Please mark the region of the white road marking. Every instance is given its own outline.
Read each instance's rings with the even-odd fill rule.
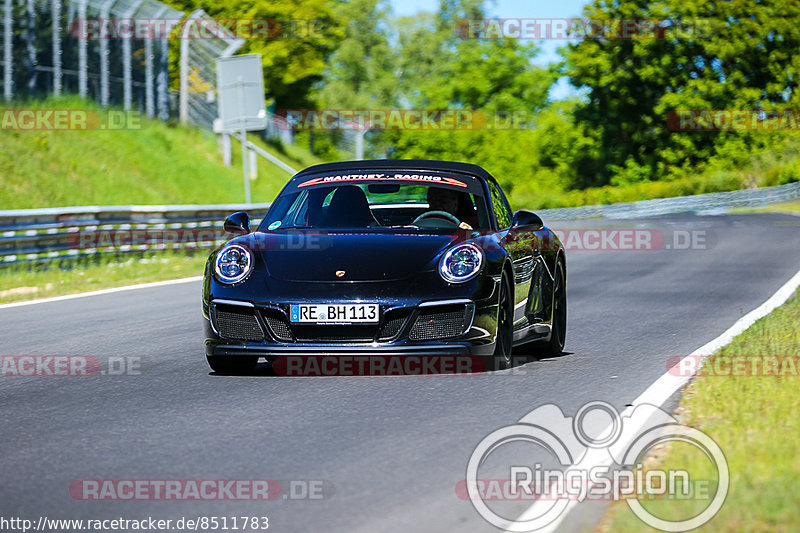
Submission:
[[[124,286],[59,296],[29,300],[4,304],[0,304],[0,309],[2,309],[62,301],[89,297],[133,290],[172,285],[191,282],[201,281],[204,276],[194,276],[183,278]]]
[[[690,356],[700,357],[702,361],[726,345],[756,322],[784,303],[794,294],[800,284],[800,271],[799,271],[765,302],[738,320],[728,329],[716,338],[694,351]],[[622,419],[632,420],[630,416],[634,409],[641,404],[648,404],[660,406],[689,381],[702,365],[702,363],[695,366],[695,372],[690,375],[684,371],[672,374],[670,369],[646,389],[621,415]],[[517,518],[515,522],[525,522],[543,514],[552,506],[552,499],[546,498],[536,501]],[[537,530],[537,533],[547,533],[555,531],[578,502],[572,498],[560,516],[545,528]],[[597,453],[594,460],[589,459],[589,453],[581,463],[581,470],[587,470],[596,467],[605,466],[609,455]],[[647,420],[641,420],[639,426],[634,428],[629,435],[637,436],[640,428]],[[612,429],[610,425],[604,432],[598,434],[606,434]],[[574,465],[565,472],[575,469]],[[515,523],[511,522],[508,527]]]

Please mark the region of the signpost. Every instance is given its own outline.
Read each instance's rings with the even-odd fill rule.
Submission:
[[[220,58],[216,60],[217,69],[218,108],[220,129],[224,131],[239,131],[241,136],[243,171],[246,203],[251,203],[250,188],[248,146],[246,131],[265,129],[267,124],[262,66],[260,53]]]

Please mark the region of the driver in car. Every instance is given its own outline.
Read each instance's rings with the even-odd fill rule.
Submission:
[[[437,187],[429,187],[427,194],[427,198],[431,211],[443,211],[451,214],[460,220],[459,215],[459,193],[453,190]],[[460,221],[459,228],[466,230],[472,230],[474,227],[465,221]]]

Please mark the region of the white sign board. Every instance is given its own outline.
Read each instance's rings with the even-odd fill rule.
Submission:
[[[265,103],[263,76],[261,58],[260,54],[243,55],[220,58],[216,60],[219,124],[220,130],[227,131],[261,130],[266,128],[267,117]]]

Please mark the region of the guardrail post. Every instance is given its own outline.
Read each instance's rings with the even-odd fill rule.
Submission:
[[[256,152],[252,150],[248,150],[249,162],[249,168],[250,180],[256,180],[258,171],[257,166],[257,156]]]
[[[223,132],[220,136],[220,146],[222,154],[223,163],[226,167],[230,167],[232,163],[232,148],[231,137],[229,133]]]

